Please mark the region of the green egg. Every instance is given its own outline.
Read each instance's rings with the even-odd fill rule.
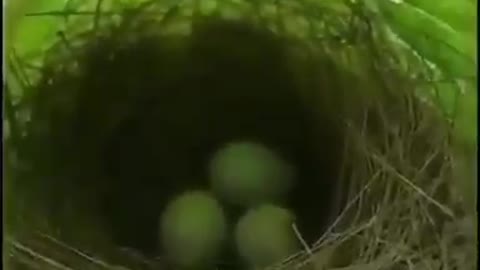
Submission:
[[[189,268],[203,267],[213,263],[223,246],[226,234],[226,219],[222,208],[218,201],[207,192],[199,191],[192,191],[180,195],[168,204],[161,217],[161,243],[169,260],[178,267]]]
[[[233,204],[244,206],[253,206],[263,203],[278,202],[284,199],[291,187],[294,175],[294,171],[293,167],[268,148],[260,144],[249,142],[238,142],[229,144],[216,153],[210,163],[210,180],[214,190],[223,198]]]
[[[299,250],[300,244],[296,236],[292,226],[295,220],[294,216],[289,210],[272,205],[263,205],[249,210],[238,222],[235,229],[235,239],[238,252],[240,256],[250,267],[257,268],[263,268],[282,261]]]

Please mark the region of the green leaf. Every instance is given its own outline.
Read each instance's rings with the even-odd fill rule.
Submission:
[[[473,34],[476,30],[476,2],[463,0],[448,1],[424,0],[405,0],[405,2],[420,9],[444,22],[457,31],[461,32],[465,32]]]
[[[380,9],[384,18],[395,33],[418,53],[423,57],[435,64],[444,72],[455,77],[475,76],[476,58],[476,46],[474,38],[469,35],[456,31],[446,23],[418,8],[405,3],[398,3],[391,1],[380,1]]]
[[[34,48],[39,49],[40,45],[55,37],[55,27],[58,27],[58,17],[50,16],[25,16],[25,14],[51,11],[56,10],[62,10],[65,4],[65,0],[47,0],[39,1],[18,0],[14,1],[10,1],[7,5],[7,47],[13,46],[22,54],[34,49]]]

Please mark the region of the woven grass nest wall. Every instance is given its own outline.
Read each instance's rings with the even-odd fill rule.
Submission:
[[[296,168],[297,176],[284,206],[297,216],[291,228],[299,244],[298,252],[269,267],[285,269],[476,269],[476,235],[475,196],[464,192],[476,189],[459,183],[474,166],[459,171],[460,159],[452,113],[441,109],[434,98],[441,84],[473,86],[477,80],[449,77],[396,39],[363,2],[338,5],[329,3],[266,1],[260,4],[255,1],[182,1],[173,5],[163,1],[128,4],[123,1],[95,1],[91,8],[33,15],[53,17],[64,25],[41,55],[19,55],[12,48],[8,61],[10,73],[5,86],[6,121],[4,127],[6,153],[5,210],[5,260],[7,269],[179,269],[166,258],[159,237],[159,219],[168,202],[187,190],[209,190],[208,165],[215,151],[231,141],[254,141],[267,145]],[[214,265],[201,266],[210,269],[247,269],[232,240],[228,238]],[[235,207],[224,204],[229,226],[243,213]]]

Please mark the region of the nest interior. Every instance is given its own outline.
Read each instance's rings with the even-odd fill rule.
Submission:
[[[343,131],[337,120],[338,115],[331,117],[326,110],[333,105],[321,99],[313,102],[303,96],[305,85],[322,87],[322,80],[315,78],[308,82],[301,82],[292,70],[286,42],[271,32],[248,23],[210,18],[197,23],[189,37],[157,35],[141,32],[133,38],[131,33],[119,33],[117,28],[90,40],[78,48],[66,48],[63,42],[49,52],[31,103],[31,118],[27,126],[27,134],[18,153],[29,167],[20,173],[26,180],[16,185],[28,186],[32,198],[40,202],[48,221],[61,229],[64,238],[76,241],[64,222],[76,212],[82,219],[95,219],[95,221],[76,221],[87,226],[99,226],[115,245],[133,248],[149,256],[159,255],[158,226],[159,216],[167,201],[184,191],[194,189],[208,189],[207,166],[213,152],[226,143],[241,140],[260,142],[272,148],[296,167],[299,176],[285,206],[294,210],[298,218],[298,226],[307,241],[313,242],[331,218],[336,199],[343,148]],[[240,213],[232,206],[228,213],[232,221]],[[333,84],[324,83],[325,89]]]

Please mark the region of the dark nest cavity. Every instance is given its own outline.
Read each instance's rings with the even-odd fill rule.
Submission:
[[[18,155],[25,165],[12,182],[47,218],[59,237],[74,245],[89,247],[88,239],[111,241],[116,246],[134,249],[152,258],[161,253],[158,246],[158,219],[167,201],[184,190],[208,189],[207,165],[213,152],[231,140],[250,140],[262,143],[274,149],[297,168],[299,176],[287,204],[297,214],[299,230],[307,241],[313,243],[320,235],[338,207],[344,135],[336,116],[331,111],[331,107],[341,111],[341,106],[321,97],[342,92],[322,77],[313,77],[308,81],[302,80],[292,71],[293,55],[288,48],[289,42],[264,29],[245,23],[208,18],[195,23],[191,36],[169,36],[142,31],[125,31],[116,26],[76,47],[74,42],[62,41],[49,51],[31,99],[31,115]],[[84,231],[104,231],[104,235],[77,235],[75,227],[83,227]],[[313,58],[310,62],[328,69],[329,65]],[[313,90],[318,92],[313,98],[303,94]],[[233,208],[229,213],[232,220],[238,214]]]

